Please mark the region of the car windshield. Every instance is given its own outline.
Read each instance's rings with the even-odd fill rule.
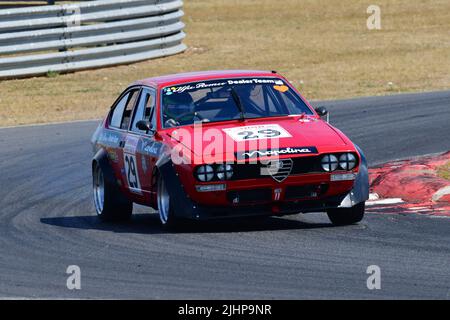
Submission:
[[[162,123],[165,128],[192,124],[196,122],[215,122],[246,118],[244,119],[305,114],[310,115],[314,114],[294,90],[281,79],[277,78],[234,78],[188,83],[162,88]]]

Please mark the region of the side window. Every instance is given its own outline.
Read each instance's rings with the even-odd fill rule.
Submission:
[[[132,114],[133,108],[136,102],[139,92],[138,88],[134,90],[130,91],[129,98],[124,111],[120,128],[124,130],[127,130],[129,126]]]
[[[155,103],[155,91],[145,88],[142,91],[135,113],[131,130],[135,132],[142,132],[141,130],[137,129],[136,125],[138,121],[143,119],[151,121],[153,126],[155,127],[153,120],[153,118],[151,119]]]
[[[111,116],[110,122],[109,124],[111,127],[120,128],[120,126],[123,114],[125,107],[127,104],[130,95],[130,91],[124,95],[116,105]]]
[[[149,99],[148,99],[145,110],[145,119],[149,119],[152,125],[152,126],[156,131],[156,115],[154,114],[156,109],[155,107],[156,103],[156,92],[154,91],[150,91]]]

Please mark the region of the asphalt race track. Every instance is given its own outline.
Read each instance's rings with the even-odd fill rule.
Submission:
[[[91,198],[90,147],[89,140],[97,122],[78,122],[65,124],[0,129],[0,298],[206,298],[269,298],[427,298],[450,299],[450,219],[413,215],[369,214],[358,226],[332,227],[325,214],[313,214],[279,218],[199,224],[178,233],[165,232],[159,227],[158,216],[141,207],[130,223],[108,224],[99,222],[95,216]],[[327,106],[331,112],[331,121],[364,149],[371,164],[411,156],[450,150],[450,91],[445,92],[365,98],[314,104]],[[66,267],[77,264],[81,269],[81,290],[68,290],[66,286]],[[368,290],[366,286],[366,267],[377,264],[381,269],[381,290]]]

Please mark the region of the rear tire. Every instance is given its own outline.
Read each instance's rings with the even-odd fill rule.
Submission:
[[[173,228],[178,224],[178,220],[175,216],[173,209],[172,200],[164,180],[160,174],[157,181],[157,204],[159,216],[162,226],[166,228]]]
[[[94,164],[93,169],[93,187],[94,203],[97,215],[102,221],[120,221],[129,220],[132,215],[133,203],[125,198],[117,189],[117,187],[105,181],[104,172],[98,164]]]
[[[328,209],[327,214],[332,223],[336,225],[347,225],[354,224],[359,222],[363,219],[365,210],[365,202],[362,202],[350,208],[344,208]]]

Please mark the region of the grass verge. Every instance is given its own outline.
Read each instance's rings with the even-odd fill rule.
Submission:
[[[449,162],[443,166],[440,167],[437,172],[438,176],[445,179],[450,180],[450,162]]]

